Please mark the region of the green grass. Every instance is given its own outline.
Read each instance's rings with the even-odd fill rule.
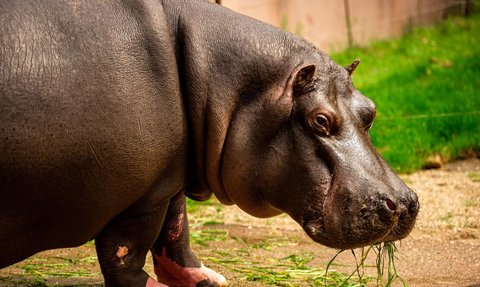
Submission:
[[[373,281],[373,277],[366,276],[365,272],[367,268],[376,268],[376,286],[380,286],[391,287],[394,283],[399,282],[404,287],[409,287],[408,283],[405,279],[401,277],[397,271],[395,263],[397,259],[398,250],[396,246],[395,242],[383,242],[360,249],[360,257],[357,256],[356,252],[352,249],[350,250],[356,262],[356,266],[349,276],[343,275],[344,279],[340,282],[335,282],[335,285],[328,285],[327,280],[327,274],[329,274],[330,267],[334,265],[337,256],[348,250],[341,250],[331,259],[326,268],[325,275],[324,286],[349,286],[350,282],[355,282],[354,284],[361,286],[365,286],[366,283]],[[367,259],[372,249],[375,254],[375,265],[367,265]]]
[[[205,247],[208,246],[208,242],[223,241],[228,237],[228,232],[227,230],[219,229],[192,229],[190,233],[190,243],[200,245]]]
[[[364,286],[374,278],[366,277],[360,278],[349,276],[343,273],[332,270],[319,269],[308,264],[314,258],[313,254],[306,252],[294,253],[280,259],[276,259],[271,262],[265,261],[263,258],[257,259],[245,255],[245,253],[249,254],[248,247],[247,250],[243,249],[229,251],[228,255],[219,252],[219,257],[212,256],[205,258],[210,262],[220,265],[229,270],[243,275],[243,280],[259,282],[269,285],[282,286],[310,286],[314,287],[327,286],[357,287]]]
[[[398,286],[409,287],[407,281],[401,277],[397,271],[395,264],[398,252],[395,243],[387,242],[360,249],[359,257],[354,250],[350,250],[356,263],[348,274],[336,271],[333,267],[338,266],[346,267],[351,266],[336,263],[337,256],[347,250],[339,251],[326,266],[314,267],[310,262],[316,257],[312,252],[300,251],[279,259],[268,259],[252,256],[251,250],[258,247],[252,246],[227,251],[218,251],[204,259],[211,263],[217,264],[243,276],[242,280],[260,282],[268,285],[283,286],[306,286],[319,287],[323,286],[340,287],[362,287],[375,285],[380,286]],[[367,259],[374,252],[374,263],[367,264]],[[367,269],[376,271],[376,277],[367,274]]]
[[[93,283],[77,283],[65,285],[59,285],[55,283],[47,283],[48,279],[57,278],[93,278],[94,282],[100,275],[100,270],[91,267],[97,267],[97,256],[82,256],[80,251],[77,256],[67,257],[58,256],[40,257],[37,256],[31,257],[17,264],[18,268],[23,271],[15,275],[12,274],[0,275],[0,286],[18,286],[41,287],[68,286],[82,287],[93,286],[99,286],[101,281]],[[91,244],[87,243],[85,248],[94,248]]]
[[[351,63],[356,57],[362,60],[353,77],[356,87],[364,94],[375,101],[378,110],[377,115],[371,134],[373,142],[380,152],[396,171],[409,172],[424,167],[428,155],[439,154],[443,159],[452,160],[468,154],[479,154],[480,144],[480,13],[467,18],[459,17],[452,18],[434,27],[416,28],[401,38],[396,40],[376,42],[364,48],[356,48],[331,55],[335,61],[344,65]]]
[[[324,264],[317,262],[310,262],[316,258],[313,252],[300,249],[292,248],[289,255],[285,257],[271,256],[278,253],[281,247],[297,246],[300,239],[295,236],[266,235],[264,239],[258,239],[249,242],[231,235],[221,225],[209,227],[199,223],[190,227],[190,241],[194,249],[205,248],[212,248],[211,243],[222,241],[227,245],[233,244],[238,247],[218,251],[215,247],[200,258],[209,265],[213,264],[224,268],[240,276],[240,281],[255,281],[266,285],[283,286],[307,286],[318,287],[322,286],[343,287],[362,287],[375,285],[380,286],[391,286],[395,282],[399,282],[403,286],[408,286],[407,282],[398,274],[395,265],[397,249],[394,243],[387,242],[363,248],[358,255],[351,249],[353,264],[344,262],[340,263],[336,261],[338,255],[346,250],[339,251],[330,262]],[[223,215],[218,201],[213,198],[201,203],[187,199],[189,213],[193,219],[197,217],[203,218],[205,209],[219,211],[210,217],[208,221],[223,224]],[[369,255],[375,253],[373,260],[371,258],[367,261],[374,263],[366,263]],[[341,267],[342,271],[338,271],[334,267]],[[345,274],[345,270],[352,270]],[[264,254],[270,254],[270,258]]]

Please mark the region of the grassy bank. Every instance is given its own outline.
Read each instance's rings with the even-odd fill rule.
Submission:
[[[480,13],[467,18],[454,17],[434,27],[416,28],[400,39],[374,43],[364,48],[357,48],[331,55],[337,62],[346,65],[357,57],[362,61],[354,76],[356,87],[364,94],[374,100],[378,109],[377,117],[371,132],[373,143],[396,171],[407,172],[421,168],[426,165],[428,156],[436,155],[443,160],[452,160],[466,155],[479,154],[480,148]]]

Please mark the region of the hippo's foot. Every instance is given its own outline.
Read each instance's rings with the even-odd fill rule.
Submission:
[[[158,277],[158,281],[171,287],[179,286],[198,287],[213,287],[228,286],[227,282],[224,276],[201,264],[201,267],[184,267],[178,264],[167,256],[164,250],[161,255],[154,254],[156,264],[155,269],[155,273]]]

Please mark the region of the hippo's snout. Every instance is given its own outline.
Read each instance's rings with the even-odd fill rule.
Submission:
[[[359,191],[346,188],[334,191],[326,197],[324,204],[323,215],[304,222],[303,227],[306,233],[314,240],[320,243],[334,248],[345,249],[360,247],[386,241],[393,241],[401,239],[407,236],[413,227],[419,210],[418,198],[414,191],[404,185],[400,190],[387,192],[369,191],[364,190],[363,194],[359,196]]]

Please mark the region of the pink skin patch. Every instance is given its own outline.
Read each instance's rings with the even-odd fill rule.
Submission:
[[[145,287],[168,287],[168,286],[158,282],[154,279],[151,277],[148,278],[148,279]]]
[[[157,265],[155,268],[155,273],[158,277],[159,281],[168,285],[169,286],[178,286],[195,287],[198,282],[209,279],[222,287],[229,286],[224,276],[201,264],[201,268],[189,267],[183,267],[179,265],[174,261],[167,257],[165,250],[162,250],[162,255],[155,255]]]
[[[177,219],[177,221],[176,225],[170,227],[168,233],[168,237],[170,241],[177,241],[182,234],[183,230],[183,221],[184,215],[182,212]]]

